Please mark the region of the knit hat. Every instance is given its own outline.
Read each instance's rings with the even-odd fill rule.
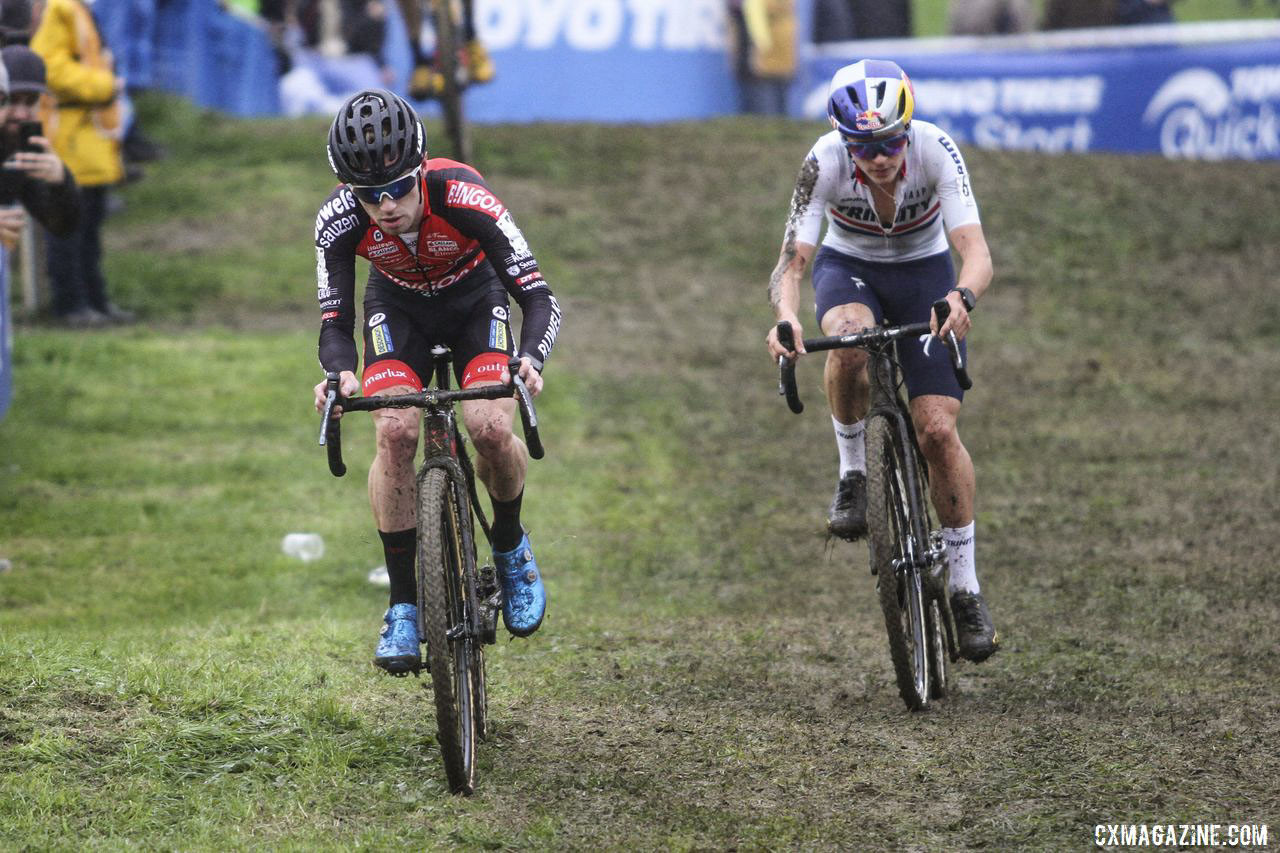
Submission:
[[[25,45],[9,45],[0,50],[8,80],[8,90],[10,94],[35,92],[40,93],[47,91],[45,63],[41,57]]]
[[[32,34],[34,27],[32,4],[29,0],[0,0],[0,43],[6,44],[19,43],[26,43]]]

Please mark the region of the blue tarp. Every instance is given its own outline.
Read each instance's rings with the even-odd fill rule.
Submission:
[[[214,0],[114,0],[94,4],[94,13],[105,41],[117,57],[118,69],[131,86],[154,87],[181,94],[200,106],[243,116],[271,115],[280,113],[278,60],[263,23],[230,12]]]

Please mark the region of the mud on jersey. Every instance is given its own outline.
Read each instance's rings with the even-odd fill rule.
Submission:
[[[424,311],[432,311],[429,297],[442,296],[475,287],[488,287],[494,274],[521,307],[523,319],[519,352],[532,358],[540,369],[550,354],[560,327],[561,311],[511,213],[485,183],[479,172],[464,164],[441,158],[424,160],[420,186],[425,201],[423,219],[417,234],[397,235],[387,233],[374,223],[346,186],[340,184],[321,207],[316,217],[317,296],[322,312],[319,358],[325,370],[355,370],[357,358],[353,335],[355,324],[355,257],[365,257],[371,264],[369,282],[422,294]]]
[[[817,246],[823,218],[829,223],[822,245],[865,260],[888,262],[915,260],[948,250],[945,230],[980,221],[965,162],[953,140],[940,127],[922,120],[913,121],[909,130],[910,142],[895,196],[897,209],[894,222],[887,229],[878,221],[870,184],[854,164],[838,132],[832,130],[817,141],[807,157],[806,172],[816,166],[812,189],[798,186],[792,205],[793,218],[786,228],[795,230],[797,241]]]

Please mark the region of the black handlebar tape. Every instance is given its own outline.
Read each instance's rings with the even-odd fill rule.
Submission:
[[[788,406],[793,413],[799,414],[803,412],[804,406],[799,397],[795,376],[796,362],[783,355],[778,358],[780,376],[779,387],[779,394],[785,396]],[[787,322],[778,322],[777,327],[777,337],[780,344],[789,351],[795,351],[795,341],[792,326]]]
[[[326,376],[327,384],[326,389],[327,393],[322,422],[320,444],[326,446],[329,468],[334,477],[343,477],[347,469],[342,458],[340,421],[331,417],[332,411],[335,405],[340,405],[344,402],[339,389],[339,374],[330,371]]]
[[[522,423],[523,432],[530,456],[534,459],[542,459],[545,455],[545,450],[541,442],[538,427],[537,417],[532,398],[524,382],[519,376],[519,371],[521,363],[519,359],[510,359],[508,369],[512,379],[512,383],[516,390],[517,401]]]

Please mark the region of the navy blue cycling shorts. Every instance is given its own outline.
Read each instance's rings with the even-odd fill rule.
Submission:
[[[817,251],[812,270],[819,326],[826,312],[840,304],[859,303],[870,308],[877,324],[898,325],[928,321],[933,301],[945,296],[955,285],[955,274],[949,251],[913,261],[887,263],[862,260],[823,246]],[[963,400],[963,392],[955,378],[948,351],[940,340],[927,335],[923,340],[901,340],[898,345],[899,361],[910,399],[929,393]],[[967,353],[966,341],[961,341],[961,352]]]

